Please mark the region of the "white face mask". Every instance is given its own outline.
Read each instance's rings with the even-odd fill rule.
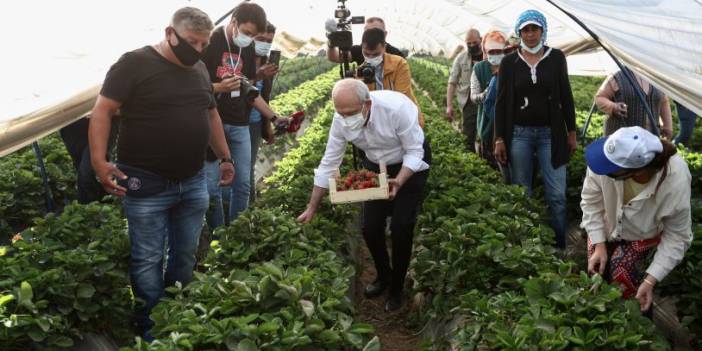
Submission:
[[[247,47],[252,43],[253,39],[253,38],[245,34],[240,32],[237,27],[237,35],[233,39],[234,44],[241,48]]]
[[[498,55],[488,55],[488,61],[491,65],[496,66],[500,65],[501,62],[505,55],[504,54],[500,54]]]
[[[529,48],[523,41],[520,43],[520,47],[528,52],[532,54],[535,54],[539,52],[543,46],[543,43],[540,41],[535,47],[531,48]]]
[[[347,130],[351,132],[359,132],[365,123],[364,106],[359,113],[349,116],[343,117],[337,113],[338,116],[341,117],[341,123],[343,127]]]
[[[257,56],[267,56],[269,53],[271,49],[272,44],[267,42],[257,41],[255,41],[255,51]]]
[[[365,62],[369,65],[373,67],[376,67],[380,65],[383,61],[383,55],[378,55],[377,57],[371,58],[367,57],[364,55]]]

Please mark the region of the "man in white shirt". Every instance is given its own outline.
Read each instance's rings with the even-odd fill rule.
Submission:
[[[423,189],[427,179],[430,160],[430,151],[417,119],[417,106],[407,97],[401,93],[387,90],[369,92],[367,86],[358,80],[347,79],[337,82],[332,93],[336,111],[332,124],[324,157],[315,171],[314,186],[307,209],[298,217],[299,221],[306,223],[312,220],[321,201],[329,188],[329,178],[333,176],[342,162],[348,141],[365,152],[364,167],[378,173],[378,164],[383,160],[388,166],[390,200],[365,201],[363,215],[363,235],[375,263],[377,279],[366,287],[365,296],[369,298],[380,296],[389,286],[391,295],[385,306],[386,311],[394,311],[402,306],[402,290],[412,251],[412,241],[418,206],[421,202]],[[391,216],[392,267],[385,243],[385,228],[387,216]]]

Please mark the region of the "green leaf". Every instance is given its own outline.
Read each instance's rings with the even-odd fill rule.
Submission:
[[[79,298],[89,299],[90,298],[94,295],[96,290],[95,289],[93,285],[87,284],[80,284],[76,292],[76,296]]]
[[[24,281],[23,281],[20,288],[18,297],[18,301],[19,305],[28,307],[32,308],[32,303],[31,301],[33,297],[33,292],[32,287],[28,282]]]
[[[74,343],[72,339],[68,337],[62,336],[55,338],[54,344],[59,347],[64,348],[68,348],[74,346]]]
[[[238,343],[237,347],[237,351],[258,351],[258,347],[257,346],[252,340],[248,339],[243,339]]]
[[[6,304],[15,299],[14,295],[9,294],[7,295],[0,296],[0,307],[4,306]]]
[[[380,351],[381,349],[381,344],[379,339],[378,336],[375,336],[365,345],[362,351]]]
[[[27,335],[35,342],[42,342],[46,337],[46,333],[39,329],[33,328],[31,330],[27,332]]]
[[[307,317],[311,317],[314,314],[315,308],[314,304],[311,301],[307,300],[299,300],[300,304],[304,312]]]
[[[36,324],[43,330],[41,331],[48,332],[50,329],[50,324],[48,320],[43,318],[41,318],[35,320]]]

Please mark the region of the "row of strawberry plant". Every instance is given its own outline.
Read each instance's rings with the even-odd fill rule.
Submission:
[[[299,58],[284,61],[281,65],[281,70],[276,77],[271,96],[274,98],[279,95],[305,82],[313,79],[317,76],[330,70],[335,64],[322,57],[310,57],[308,58]]]
[[[127,272],[128,246],[125,224],[118,209],[108,205],[93,204],[88,206],[70,205],[60,214],[35,219],[35,225],[20,234],[25,239],[17,241],[10,246],[0,248],[0,263],[6,268],[0,275],[0,319],[5,328],[0,333],[0,343],[10,349],[25,349],[31,343],[43,350],[74,345],[84,332],[109,332],[121,342],[129,340],[129,315],[132,304]],[[304,108],[314,113],[324,101],[328,100],[333,81],[321,77],[290,93],[301,97],[298,101],[291,95],[281,95],[278,103],[295,101],[295,106],[289,108]],[[43,146],[48,141],[58,155],[66,154],[59,138],[50,137],[42,141]],[[47,163],[53,164],[62,160],[48,154]],[[30,155],[19,154],[11,156],[5,160],[12,160],[19,155]],[[64,159],[61,163],[70,165],[70,161]],[[62,181],[68,185],[70,179]]]
[[[174,287],[169,290],[173,296],[159,304],[151,314],[156,324],[152,333],[159,339],[149,345],[139,339],[134,347],[124,350],[196,350],[200,349],[277,350],[305,349],[326,350],[378,350],[378,338],[368,339],[373,330],[370,325],[354,322],[351,302],[347,296],[354,270],[345,257],[345,237],[352,234],[348,228],[355,211],[351,206],[332,207],[328,203],[321,207],[317,218],[309,225],[298,224],[294,218],[305,207],[313,178],[312,170],[322,156],[334,109],[329,103],[318,114],[313,123],[299,140],[299,145],[277,164],[277,170],[267,181],[269,187],[262,195],[256,207],[245,212],[233,223],[219,231],[220,240],[212,243],[212,251],[205,260],[206,272],[196,274],[194,281],[184,288]]]
[[[527,198],[523,190],[517,187],[500,185],[498,175],[478,158],[461,151],[458,133],[439,117],[441,112],[422,96],[420,103],[428,118],[427,134],[432,142],[435,157],[429,184],[430,192],[418,221],[421,230],[412,266],[416,291],[428,297],[419,317],[425,322],[442,323],[460,316],[464,320],[445,334],[453,336],[442,340],[443,335],[424,344],[428,350],[449,340],[458,349],[566,349],[580,347],[585,339],[603,348],[632,347],[664,349],[669,345],[657,335],[650,321],[642,318],[633,304],[622,301],[617,290],[602,283],[601,279],[572,273],[573,263],[565,263],[554,256],[552,232],[543,221],[544,208],[540,203]],[[555,290],[534,294],[530,288],[542,285],[553,282]],[[592,324],[581,323],[592,316],[594,312],[602,314]],[[430,77],[418,77],[415,71],[415,80],[430,80]],[[553,294],[560,289],[568,295]],[[540,306],[535,312],[529,308],[533,305]]]
[[[34,226],[18,234],[11,245],[0,248],[0,311],[0,343],[4,350],[25,350],[31,347],[43,350],[52,350],[72,347],[84,332],[108,333],[118,340],[125,341],[130,338],[129,324],[132,302],[128,274],[128,238],[125,221],[118,208],[112,205],[94,203],[87,206],[75,204],[68,205],[60,215],[50,214],[41,219],[36,219]]]
[[[46,201],[44,188],[37,161],[32,147],[26,147],[0,159],[0,238],[0,242],[8,241],[12,234],[26,228],[33,218],[43,216],[46,212]],[[53,203],[58,206],[62,206],[64,202],[76,198],[75,181],[76,177],[72,162],[58,134],[53,134],[38,141],[44,158],[45,165],[53,198]]]

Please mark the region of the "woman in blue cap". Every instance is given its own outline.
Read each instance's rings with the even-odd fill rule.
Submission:
[[[634,297],[639,300],[642,311],[649,311],[652,301],[654,286],[679,264],[692,241],[690,204],[691,176],[687,165],[672,143],[660,139],[640,126],[620,128],[610,136],[599,139],[588,146],[585,153],[588,169],[582,190],[581,206],[583,213],[581,227],[588,232],[588,270],[591,274],[598,273],[604,276],[607,281],[621,287],[624,298]],[[644,272],[643,267],[644,261],[655,249],[655,254],[651,263]]]
[[[551,219],[551,226],[556,234],[556,247],[563,249],[566,244],[566,165],[577,146],[574,102],[570,85],[565,55],[559,50],[545,46],[548,29],[545,17],[539,11],[529,10],[521,14],[515,27],[515,32],[521,38],[520,49],[503,59],[499,68],[498,91],[495,114],[495,158],[503,165],[509,164],[512,183],[527,186],[529,195],[532,195],[532,182],[535,154],[544,182],[545,193]]]

